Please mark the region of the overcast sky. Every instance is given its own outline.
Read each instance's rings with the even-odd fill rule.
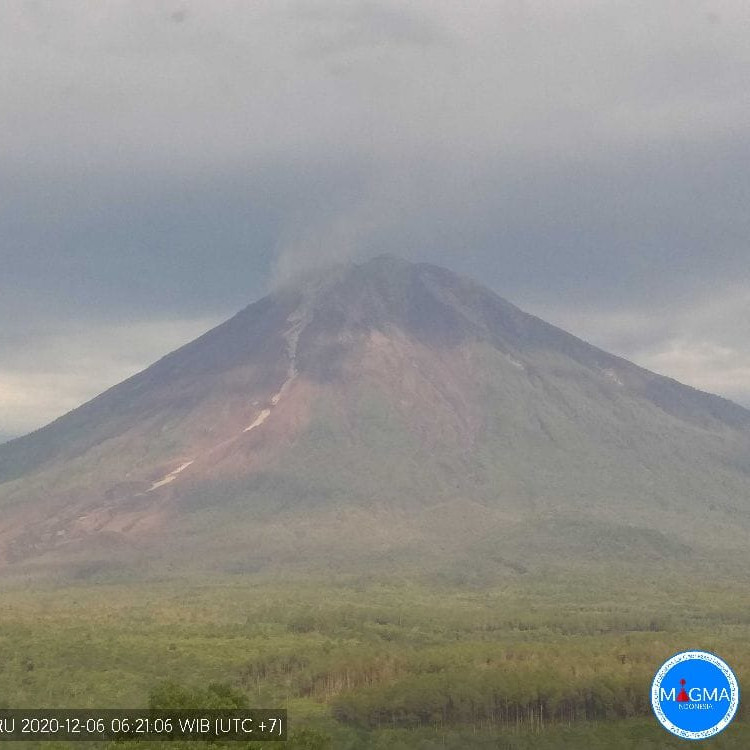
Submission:
[[[0,5],[0,437],[33,430],[231,315],[301,266],[386,252],[442,264],[480,279],[514,303],[638,364],[750,405],[750,3],[744,0],[497,0],[490,2],[282,0],[7,0]]]

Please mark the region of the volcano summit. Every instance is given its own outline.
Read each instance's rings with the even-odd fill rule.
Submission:
[[[518,575],[543,567],[678,565],[697,560],[721,566],[745,565],[750,527],[750,412],[733,403],[649,372],[525,313],[482,286],[439,267],[382,256],[362,264],[340,265],[324,275],[310,275],[247,307],[225,323],[40,430],[0,447],[0,558],[5,571],[120,569],[143,575],[179,570],[240,572],[291,567],[344,570],[392,567]]]

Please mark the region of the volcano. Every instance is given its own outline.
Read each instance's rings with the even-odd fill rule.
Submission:
[[[2,571],[68,570],[81,577],[119,569],[142,575],[179,571],[247,572],[270,569],[367,570],[382,568],[483,571],[485,575],[520,575],[547,567],[683,565],[690,561],[746,568],[750,522],[750,412],[725,399],[690,388],[607,353],[521,310],[481,285],[442,268],[385,256],[308,275],[249,306],[226,322],[40,430],[0,446],[0,558]]]

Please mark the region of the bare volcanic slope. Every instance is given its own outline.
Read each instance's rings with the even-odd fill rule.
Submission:
[[[393,564],[524,572],[542,566],[681,564],[689,560],[746,564],[750,526],[750,412],[730,402],[644,370],[525,313],[478,284],[433,265],[409,263],[387,256],[305,278],[247,307],[230,320],[39,431],[0,447],[0,554],[5,571],[62,566],[81,571],[142,565],[152,573],[178,569],[241,571],[295,565],[352,569]]]

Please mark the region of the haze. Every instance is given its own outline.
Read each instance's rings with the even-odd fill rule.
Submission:
[[[139,2],[39,2],[5,2],[0,13],[0,440],[37,428],[217,323],[303,267],[384,252],[435,262],[477,278],[517,304],[613,352],[689,384],[750,404],[750,287],[747,268],[750,102],[748,96],[750,9],[746,3],[688,0],[655,2],[440,2]]]

